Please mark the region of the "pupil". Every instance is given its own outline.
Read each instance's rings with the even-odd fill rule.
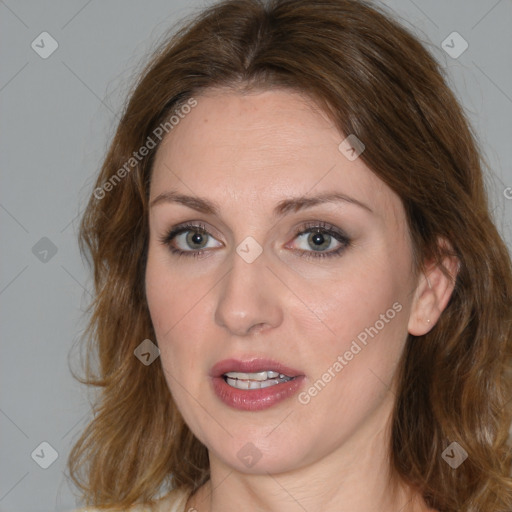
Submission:
[[[318,234],[313,235],[313,240],[316,245],[320,245],[322,244],[324,240],[323,239],[323,235],[316,233]]]
[[[202,233],[194,232],[188,235],[188,237],[189,241],[191,245],[200,245],[204,242]]]
[[[322,233],[317,233],[319,232],[315,233],[312,233],[309,238],[310,238],[310,242],[314,243],[315,249],[316,250],[317,250],[328,247],[329,245],[329,235],[325,235]]]

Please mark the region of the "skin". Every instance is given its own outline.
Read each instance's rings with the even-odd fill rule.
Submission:
[[[337,148],[344,137],[310,99],[286,90],[242,92],[219,89],[197,97],[198,105],[169,133],[157,151],[150,189],[150,202],[164,192],[173,191],[214,201],[220,207],[219,215],[202,213],[180,203],[161,201],[150,208],[150,237],[146,276],[147,299],[169,389],[188,426],[209,451],[212,478],[188,500],[186,511],[193,507],[200,512],[258,511],[387,512],[429,510],[419,495],[398,484],[396,493],[391,492],[388,462],[389,420],[393,405],[392,380],[409,332],[418,336],[431,330],[448,301],[453,285],[434,265],[418,275],[412,269],[412,246],[401,201],[359,158],[350,162]],[[303,392],[326,372],[364,329],[374,325],[397,302],[403,307],[322,390],[305,405],[294,396],[264,411],[238,411],[222,403],[212,391],[208,374],[214,364],[223,359],[272,358],[301,371],[306,377]],[[351,242],[339,256],[306,259],[299,254],[313,253],[313,243],[295,235],[305,222],[317,223],[323,221],[346,232]],[[175,256],[161,240],[171,228],[186,222],[204,224],[211,235],[204,253],[200,257]],[[275,218],[272,211],[280,200],[335,191],[366,204],[372,211],[349,202],[325,203]],[[264,251],[250,264],[235,249],[248,235],[254,238]],[[252,443],[261,457],[250,469],[236,455],[245,444]],[[175,248],[194,250],[186,242],[184,234],[170,242]],[[341,246],[334,238],[325,253]],[[446,261],[447,268],[454,270],[455,262]]]

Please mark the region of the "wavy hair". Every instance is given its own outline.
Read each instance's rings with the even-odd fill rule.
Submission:
[[[188,102],[213,86],[239,90],[285,88],[309,95],[331,118],[342,135],[354,134],[367,146],[361,160],[402,199],[414,248],[415,271],[420,272],[426,259],[442,264],[447,254],[458,258],[460,265],[451,299],[434,328],[422,337],[409,336],[397,370],[397,396],[393,413],[390,444],[392,473],[422,494],[428,506],[443,512],[510,512],[512,508],[511,452],[508,440],[512,414],[512,332],[512,273],[510,255],[491,218],[482,170],[485,162],[470,123],[448,84],[442,69],[422,43],[381,8],[362,0],[230,0],[215,4],[196,15],[159,46],[133,87],[80,224],[79,245],[93,271],[95,294],[89,308],[90,318],[84,337],[88,347],[83,377],[74,377],[99,391],[94,405],[95,415],[71,450],[67,466],[87,505],[124,509],[135,503],[153,503],[160,491],[179,487],[195,490],[209,478],[208,452],[184,423],[168,389],[161,364],[143,365],[134,355],[134,349],[145,339],[155,339],[145,296],[144,278],[148,244],[148,198],[153,160],[160,142],[154,133]],[[467,451],[469,457],[455,470],[443,460],[442,452],[455,441]],[[138,152],[151,138],[155,146],[141,159]],[[97,368],[89,359],[96,354]]]

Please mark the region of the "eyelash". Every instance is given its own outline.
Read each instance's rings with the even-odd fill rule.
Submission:
[[[342,232],[330,224],[323,222],[310,222],[302,225],[298,228],[295,234],[294,239],[301,235],[308,233],[314,233],[327,234],[342,244],[338,249],[332,251],[326,252],[306,251],[296,250],[301,257],[318,259],[322,258],[340,256],[350,244],[351,240]],[[205,225],[200,224],[185,224],[172,229],[166,234],[159,238],[160,243],[167,246],[171,252],[179,257],[183,256],[190,257],[200,257],[207,251],[203,249],[196,251],[192,250],[188,251],[184,251],[177,249],[171,245],[172,240],[178,235],[189,231],[193,231],[203,235],[212,236],[208,231]]]

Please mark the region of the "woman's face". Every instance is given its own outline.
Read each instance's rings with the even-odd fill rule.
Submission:
[[[197,98],[197,104],[169,134],[157,152],[150,190],[150,237],[146,276],[147,299],[168,385],[185,421],[210,452],[211,462],[248,473],[280,473],[339,455],[357,457],[384,427],[394,401],[391,382],[407,337],[416,283],[412,271],[412,250],[404,211],[398,196],[368,169],[356,153],[340,143],[345,139],[321,111],[296,93],[280,90],[244,94],[219,90]]]

